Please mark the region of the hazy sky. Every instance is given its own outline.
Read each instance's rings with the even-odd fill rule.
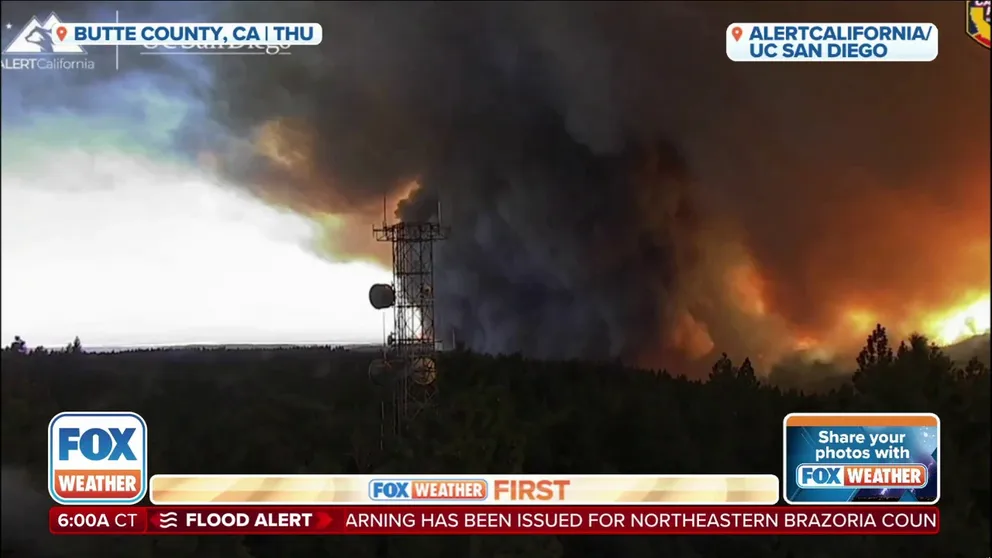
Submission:
[[[64,345],[78,335],[87,346],[195,343],[281,343],[378,341],[382,335],[381,315],[370,308],[366,297],[369,285],[388,279],[388,273],[368,264],[330,264],[302,248],[311,232],[308,222],[217,186],[180,165],[154,160],[140,153],[121,153],[95,143],[54,150],[43,130],[10,132],[5,126],[3,133],[0,285],[2,289],[2,336],[5,344],[19,334],[31,345]],[[102,125],[97,121],[62,118],[62,131]]]

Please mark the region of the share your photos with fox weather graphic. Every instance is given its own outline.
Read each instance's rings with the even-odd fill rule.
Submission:
[[[52,418],[49,427],[49,491],[52,498],[59,504],[110,505],[135,504],[143,499],[147,491],[147,427],[143,418],[134,412],[63,412]]]
[[[940,419],[933,413],[794,413],[786,416],[783,423],[784,447],[783,499],[790,504],[900,504],[934,504],[940,499]]]

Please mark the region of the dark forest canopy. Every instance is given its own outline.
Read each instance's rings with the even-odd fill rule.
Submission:
[[[287,556],[416,557],[720,557],[728,556],[800,558],[972,557],[989,555],[989,368],[976,361],[960,367],[921,337],[892,348],[881,327],[869,337],[851,382],[829,392],[810,394],[773,387],[759,381],[748,361],[736,365],[727,357],[716,363],[708,383],[627,368],[617,364],[533,361],[514,356],[491,357],[461,352],[446,353],[440,362],[438,405],[415,420],[403,441],[379,450],[379,393],[366,376],[371,355],[343,350],[309,349],[144,351],[93,355],[72,350],[23,353],[5,349],[2,359],[3,556],[209,557],[280,558]],[[46,533],[45,432],[50,417],[61,410],[127,409],[144,415],[155,435],[149,449],[152,473],[355,473],[379,471],[418,473],[656,473],[779,472],[781,467],[781,420],[788,412],[835,411],[935,412],[942,418],[943,489],[941,535],[927,538],[875,537],[550,537],[270,538],[248,537],[203,538],[57,539]]]

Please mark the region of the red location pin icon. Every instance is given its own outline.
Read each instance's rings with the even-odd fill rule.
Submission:
[[[67,34],[67,29],[63,26],[59,26],[56,30],[56,34],[58,38],[60,41],[64,41],[65,38]]]
[[[740,27],[734,27],[732,28],[731,33],[735,41],[739,41],[742,35],[743,31]]]

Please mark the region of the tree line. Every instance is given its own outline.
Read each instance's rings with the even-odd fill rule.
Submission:
[[[241,350],[154,350],[91,354],[70,345],[65,351],[27,351],[9,347],[2,354],[2,455],[4,467],[26,472],[25,484],[45,494],[47,423],[55,413],[65,410],[132,410],[144,416],[150,426],[149,460],[152,473],[656,473],[781,473],[781,419],[789,412],[935,412],[942,418],[942,465],[941,534],[934,537],[189,537],[51,540],[46,534],[15,540],[4,528],[4,553],[8,556],[41,556],[38,544],[62,556],[94,552],[109,557],[208,557],[281,558],[287,556],[442,558],[703,557],[836,558],[921,556],[944,558],[986,556],[989,551],[989,367],[979,361],[957,364],[920,336],[893,345],[881,326],[869,334],[849,382],[829,391],[811,393],[767,384],[746,359],[738,364],[723,354],[705,382],[661,372],[631,369],[616,363],[550,362],[456,351],[440,356],[437,403],[409,422],[402,436],[385,440],[381,436],[381,403],[389,394],[368,380],[369,353],[321,348]]]

